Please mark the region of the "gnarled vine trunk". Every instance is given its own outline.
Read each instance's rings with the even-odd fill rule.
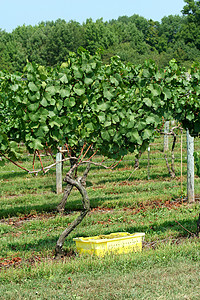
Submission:
[[[175,178],[176,174],[175,176],[174,160],[175,162],[174,150],[176,142],[176,135],[174,131],[174,129],[178,128],[179,127],[176,127],[172,128],[172,129],[170,133],[168,133],[168,135],[172,135],[173,137],[173,141],[171,153],[171,169],[168,162],[168,159],[166,153],[164,153],[164,156],[166,163],[167,168],[169,173],[171,177],[171,178]]]
[[[140,150],[139,153],[135,158],[134,168],[139,168],[139,158],[141,157],[142,153]]]
[[[67,185],[64,190],[62,201],[60,203],[57,207],[58,212],[62,212],[64,211],[67,200],[73,188],[73,185],[67,184]]]
[[[70,170],[64,179],[64,182],[67,182],[67,192],[65,193],[69,192],[68,197],[70,193],[70,188],[76,187],[79,191],[82,197],[82,200],[83,208],[79,216],[63,231],[58,240],[56,246],[55,253],[56,251],[56,256],[59,254],[63,254],[63,250],[62,249],[64,242],[66,238],[82,221],[89,211],[90,209],[90,203],[88,195],[86,189],[86,181],[90,168],[90,164],[89,162],[83,174],[83,176],[81,176],[76,179],[72,178],[70,172]]]
[[[73,188],[73,185],[69,184],[67,184],[64,190],[63,196],[62,200],[57,207],[58,212],[62,212],[64,211],[67,200]],[[70,176],[75,179],[74,174],[74,172],[76,177],[76,172],[74,167],[76,163],[77,162],[73,159],[70,159],[70,163],[72,172],[68,171],[70,172]],[[64,181],[66,182],[65,178]]]

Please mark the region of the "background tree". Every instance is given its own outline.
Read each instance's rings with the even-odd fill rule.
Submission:
[[[98,49],[103,48],[101,49],[106,49],[110,46],[118,43],[118,40],[116,34],[113,29],[109,24],[108,22],[103,23],[103,19],[99,19],[94,22],[93,22],[91,18],[87,19],[85,23],[83,23],[84,33],[85,33],[84,38],[85,36],[84,46],[86,49],[90,51],[90,53],[94,54]]]
[[[45,27],[45,30],[47,38],[46,41],[46,45],[41,53],[46,57],[46,65],[52,66],[60,63],[65,61],[70,51],[77,51],[78,48],[84,44],[84,30],[82,26],[77,22],[71,21],[67,23],[63,20],[59,19],[52,24],[51,23],[49,32],[48,33]]]
[[[187,4],[183,7],[182,13],[187,16],[188,22],[193,23],[199,24],[200,26],[200,1],[198,0],[197,1],[193,0],[185,0],[183,1]]]
[[[188,67],[194,61],[199,61],[200,51],[199,1],[186,1],[186,5],[183,8],[183,16],[166,16],[159,22],[152,20],[148,20],[138,15],[129,16],[121,16],[117,19],[104,22],[102,18],[94,22],[92,19],[88,19],[82,25],[75,21],[66,22],[65,20],[47,21],[34,26],[18,26],[11,34],[0,30],[0,68],[4,69],[22,72],[27,60],[48,66],[53,66],[61,64],[68,56],[70,51],[76,52],[81,45],[93,54],[98,49],[104,49],[103,59],[104,63],[108,63],[110,58],[115,55],[120,56],[124,62],[142,63],[147,59],[154,59],[160,68],[167,65],[171,59],[175,58],[179,64]]]
[[[199,51],[200,49],[200,1],[189,0],[185,0],[183,1],[187,4],[183,7],[182,13],[186,16],[186,21],[182,29],[181,36],[184,39],[185,43],[196,47]]]
[[[173,48],[174,42],[175,44],[178,38],[178,35],[181,30],[182,26],[184,23],[184,18],[180,16],[176,15],[175,16],[171,15],[163,18],[162,17],[161,23],[159,27],[159,35],[160,39],[159,42],[161,51],[167,51],[168,47]]]

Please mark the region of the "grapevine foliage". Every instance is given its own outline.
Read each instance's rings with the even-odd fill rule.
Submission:
[[[109,157],[118,158],[130,152],[143,152],[152,140],[156,129],[161,123],[163,116],[165,119],[176,118],[184,127],[189,129],[191,134],[199,133],[200,129],[199,101],[200,87],[199,83],[200,71],[197,65],[192,66],[190,72],[190,81],[184,69],[179,68],[175,61],[171,61],[168,67],[160,71],[152,61],[147,62],[143,65],[136,66],[123,64],[118,57],[113,57],[109,65],[103,65],[99,54],[91,56],[88,51],[81,49],[77,54],[71,53],[68,61],[55,68],[48,68],[31,63],[27,63],[24,73],[19,75],[0,73],[0,152],[12,156],[17,156],[17,143],[23,142],[30,152],[50,147],[55,150],[61,145],[68,144],[74,153],[79,153],[85,143],[93,145],[93,149],[98,149],[99,153]]]
[[[200,176],[200,153],[198,152],[194,152],[194,160],[196,168],[196,173],[199,178]]]

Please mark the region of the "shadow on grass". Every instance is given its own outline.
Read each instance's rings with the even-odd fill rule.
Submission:
[[[21,179],[21,177],[25,177],[29,176],[33,178],[36,176],[32,174],[30,174],[26,171],[20,170],[22,171],[15,171],[9,170],[11,171],[0,172],[1,179],[6,180],[12,179],[20,177]],[[45,173],[45,177],[48,178],[50,176],[56,175],[54,170],[50,170],[46,175]],[[43,177],[44,176],[43,173],[39,172],[41,173],[37,176],[39,177]]]
[[[115,195],[111,197],[93,197],[89,197],[90,199],[90,206],[91,208],[95,208],[101,206],[106,202],[113,202],[113,206],[111,207],[115,208],[116,207],[118,203],[116,201],[116,206],[114,202],[114,201],[119,200],[123,197],[119,194],[120,195]],[[72,202],[68,201],[66,204],[65,209],[66,213],[69,209],[70,211],[72,210],[76,211],[77,210],[81,210],[83,207],[81,199],[81,197],[80,195],[80,199],[74,200]],[[105,206],[108,207],[108,205]]]
[[[50,184],[48,185],[43,185],[37,186],[37,190],[41,190],[46,191],[46,190],[56,194],[56,184]]]
[[[59,202],[49,203],[45,203],[41,205],[24,205],[6,208],[7,209],[1,209],[0,212],[0,219],[11,217],[16,217],[20,215],[25,215],[29,214],[33,211],[36,211],[36,213],[51,212],[56,211],[57,205],[59,204],[60,200],[57,201]],[[121,199],[121,195],[119,194],[120,195],[115,195],[111,197],[96,197],[90,198],[91,208],[93,208],[98,207],[103,205],[103,203],[108,201],[113,203],[112,207],[114,208],[117,204],[117,202],[115,206],[115,201]],[[69,211],[78,211],[82,210],[83,206],[82,207],[81,195],[79,199],[70,201],[70,200],[66,203],[65,210],[66,214]]]
[[[1,179],[6,180],[12,179],[20,177],[20,178],[23,177],[27,176],[27,172],[23,171],[19,172],[21,171],[12,171],[14,172],[10,171],[6,171],[5,173],[0,172],[1,176]]]
[[[137,226],[138,225],[133,226],[127,225],[124,230],[124,226],[122,231],[126,231],[132,234],[138,232],[142,232],[146,234],[146,236],[150,235],[152,236],[155,232],[158,237],[158,241],[159,239],[159,235],[163,236],[163,233],[167,232],[170,228],[170,232],[172,232],[172,236],[174,236],[173,231],[177,233],[178,231],[178,237],[191,237],[190,233],[185,230],[186,229],[192,233],[192,234],[196,234],[197,228],[197,218],[193,218],[195,219],[187,219],[179,220],[179,223],[185,228],[183,228],[174,221],[166,221],[162,223],[159,224],[155,223],[151,223],[149,226],[145,225],[146,226],[141,225]],[[109,229],[108,227],[103,234],[107,234],[110,233]],[[169,238],[170,241],[170,235],[168,238]]]
[[[25,252],[29,251],[42,252],[46,250],[54,250],[56,245],[57,239],[58,241],[59,236],[55,237],[48,237],[32,241],[27,243],[25,241],[23,244],[18,242],[14,242],[8,243],[6,248],[13,251],[13,250],[17,252]],[[70,240],[68,243],[66,240],[66,245],[68,248],[71,244]]]
[[[3,209],[1,209],[0,214],[0,218],[17,217],[17,216],[30,214],[31,212],[35,211],[38,213],[48,212],[52,212],[55,211],[58,204],[58,203],[46,203],[42,205],[35,205],[21,206],[17,206],[13,208]]]
[[[30,251],[42,252],[46,250],[54,250],[58,239],[62,231],[58,235],[58,236],[50,237],[46,237],[28,242],[24,241],[24,243],[20,243],[16,241],[7,244],[6,249],[18,252],[21,251],[25,252]],[[189,234],[182,228],[178,226],[176,222],[170,221],[166,221],[158,225],[155,223],[150,226],[128,226],[124,229],[130,233],[141,232],[145,232],[147,237],[148,233],[152,235],[152,232],[156,232],[158,236],[157,241],[159,241],[159,235],[163,235],[163,233],[169,230],[169,227],[171,232],[175,231],[178,235],[177,238],[188,238]],[[184,220],[179,220],[182,225],[192,232],[196,232],[196,219],[190,220],[182,219]],[[74,243],[71,235],[67,239],[64,244],[64,248],[71,248]],[[110,234],[109,228],[104,231],[103,235],[104,234]],[[76,234],[72,236],[77,237],[80,235]],[[169,235],[168,239],[169,243],[171,238]],[[162,242],[161,238],[160,242]]]
[[[50,212],[56,211],[57,205],[59,204],[60,200],[57,201],[59,202],[49,203],[45,203],[41,205],[37,204],[38,205],[24,205],[6,208],[0,210],[0,218],[16,217],[20,215],[29,214],[33,211],[36,211],[37,213]],[[113,203],[112,207],[115,208],[114,201],[122,199],[120,193],[119,195],[115,195],[111,197],[96,197],[90,198],[91,206],[91,208],[97,207],[101,206],[104,202],[108,201],[113,202]],[[70,201],[70,197],[65,207],[65,212],[72,211],[77,211],[82,210],[82,205],[81,196],[76,200],[74,200]]]
[[[148,180],[148,176],[148,174],[147,173],[141,174],[141,173],[137,175],[138,174],[134,173],[133,174],[129,179],[129,177],[128,173],[125,179],[124,176],[120,178],[121,177],[116,178],[116,177],[111,178],[106,176],[106,178],[105,179],[101,179],[97,181],[97,184],[102,184],[118,182],[123,182],[128,180],[129,182],[138,181],[146,181],[147,179],[150,183],[151,180],[161,180],[159,181],[166,180],[173,180],[169,174],[170,173],[160,174],[151,174],[150,172],[150,180]],[[187,173],[185,172],[183,172],[183,176],[186,176]],[[180,174],[177,174],[177,176],[180,176]],[[131,172],[130,173],[131,175]]]
[[[5,198],[7,195],[8,199],[11,195],[12,196],[18,197],[25,196],[29,197],[29,195],[35,195],[33,194],[40,196],[47,193],[47,192],[52,193],[56,193],[56,189],[54,185],[52,184],[47,185],[43,184],[45,185],[34,186],[36,185],[29,185],[19,186],[21,185],[13,186],[9,190],[5,190],[4,188],[5,194]],[[18,191],[18,195],[17,193]]]
[[[107,178],[107,177],[104,179],[98,180],[97,184],[102,184],[118,182],[122,182],[127,181],[127,180],[131,182],[132,181],[143,181],[147,180],[147,173],[146,175],[140,174],[133,174],[130,179],[128,173],[126,177],[126,179],[124,176],[120,178],[121,177],[116,178],[116,177],[111,178]],[[171,179],[169,174],[161,174],[163,175],[157,174],[150,174],[150,178],[151,180],[158,179],[163,180],[167,178]]]

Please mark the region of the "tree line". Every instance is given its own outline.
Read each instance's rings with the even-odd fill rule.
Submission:
[[[200,1],[186,0],[182,12],[182,16],[176,15],[165,16],[160,22],[152,20],[148,20],[143,17],[136,14],[129,16],[122,16],[117,19],[104,22],[102,18],[95,21],[88,19],[82,24],[72,20],[68,22],[61,19],[54,21],[41,22],[40,24],[33,26],[19,26],[10,33],[0,30],[0,68],[11,72],[22,71],[27,61],[34,62],[46,66],[55,66],[67,60],[70,52],[77,52],[78,47],[83,47],[93,54],[100,48],[103,52],[103,59],[104,63],[108,63],[111,57],[115,55],[119,56],[124,63],[130,62],[134,64],[142,63],[147,59],[153,59],[159,67],[165,67],[173,57],[180,65],[188,67],[194,61],[200,61]]]

